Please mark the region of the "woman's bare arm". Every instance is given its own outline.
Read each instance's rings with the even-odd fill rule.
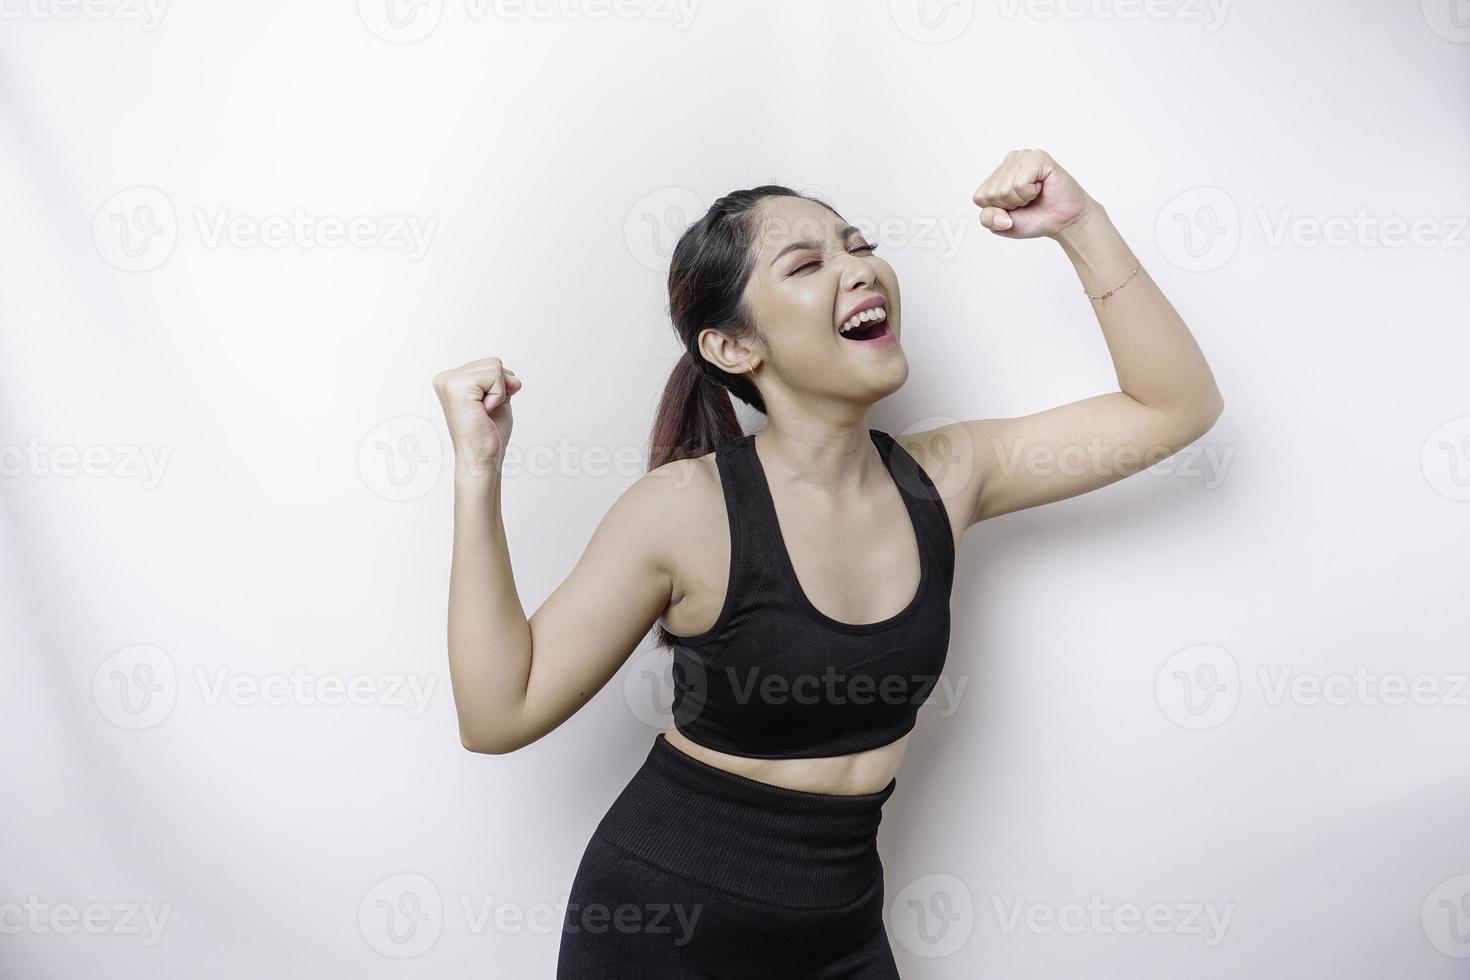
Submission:
[[[451,683],[462,745],[473,751],[504,751],[512,744],[515,725],[521,713],[532,648],[532,633],[517,592],[501,511],[501,478],[498,470],[493,476],[477,477],[456,473],[454,495],[454,524],[448,611],[448,647]]]
[[[523,384],[496,356],[473,361],[434,376],[434,388],[443,408],[455,454],[454,523],[447,633],[451,682],[462,745],[475,752],[505,753],[529,744],[561,724],[606,683],[650,629],[672,596],[672,563],[660,547],[670,539],[661,526],[689,494],[680,494],[683,483],[664,478],[681,472],[694,461],[671,463],[647,474],[622,494],[600,523],[572,573],[531,618],[526,616],[517,591],[502,516],[502,463],[513,426],[511,400]]]
[[[975,194],[985,226],[1003,238],[1052,237],[1071,261],[1081,284],[1091,302],[1113,363],[1120,389],[1022,416],[967,420],[903,437],[932,460],[966,527],[992,517],[1065,499],[1103,487],[1154,465],[1198,439],[1212,427],[1224,408],[1212,371],[1188,327],[1122,237],[1106,212],[1044,150],[1011,151]]]
[[[492,477],[456,475],[454,544],[449,599],[449,650],[451,679],[462,743],[472,751],[500,754],[521,748],[557,728],[603,687],[650,630],[671,597],[672,577],[659,543],[668,539],[656,523],[669,507],[660,498],[672,487],[646,474],[620,496],[600,522],[574,569],[528,620],[518,596],[501,513],[501,484],[498,470]]]

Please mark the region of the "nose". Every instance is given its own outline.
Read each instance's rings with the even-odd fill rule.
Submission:
[[[850,254],[842,277],[843,287],[847,290],[857,290],[870,285],[877,280],[874,271],[864,257]]]

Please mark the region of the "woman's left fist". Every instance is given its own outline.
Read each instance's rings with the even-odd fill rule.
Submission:
[[[973,202],[981,207],[979,218],[982,225],[1001,237],[1026,239],[1044,236],[1056,238],[1085,219],[1093,210],[1101,208],[1060,165],[1045,151],[1030,148],[1008,151],[999,165],[981,184],[973,196]]]

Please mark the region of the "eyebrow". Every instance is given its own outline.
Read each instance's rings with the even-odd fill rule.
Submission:
[[[789,252],[804,249],[818,249],[822,248],[822,243],[814,240],[807,240],[789,244],[782,248],[772,259],[770,265],[772,266],[783,256]],[[851,225],[845,225],[839,232],[839,237],[845,241],[854,232],[861,233],[861,229]]]

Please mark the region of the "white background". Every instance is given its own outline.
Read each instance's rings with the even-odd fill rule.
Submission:
[[[1470,971],[1470,728],[1466,551],[1470,539],[1469,11],[1446,0],[1271,4],[927,2],[516,4],[430,0],[391,21],[382,0],[330,3],[4,0],[0,40],[0,537],[1,753],[0,972],[6,977],[547,977],[554,971],[559,910],[590,832],[666,723],[650,636],[587,708],[541,742],[505,757],[468,754],[458,742],[443,647],[452,496],[433,373],[493,353],[522,377],[512,453],[544,455],[506,477],[505,509],[520,596],[530,614],[567,573],[610,503],[640,474],[653,407],[679,349],[667,322],[664,272],[676,233],[721,193],[775,180],[820,195],[875,234],[902,281],[908,384],[874,410],[872,425],[896,433],[950,419],[1024,414],[1118,387],[1089,302],[1055,242],[1000,240],[978,226],[970,195],[1010,148],[1046,148],[1099,200],[1200,341],[1228,403],[1220,423],[1185,455],[1095,493],[972,528],[959,555],[948,679],[961,696],[925,707],[881,830],[893,944],[905,977],[1450,978]],[[1159,933],[1131,926],[1129,903],[1155,915]],[[331,225],[357,218],[355,243],[333,240]]]

